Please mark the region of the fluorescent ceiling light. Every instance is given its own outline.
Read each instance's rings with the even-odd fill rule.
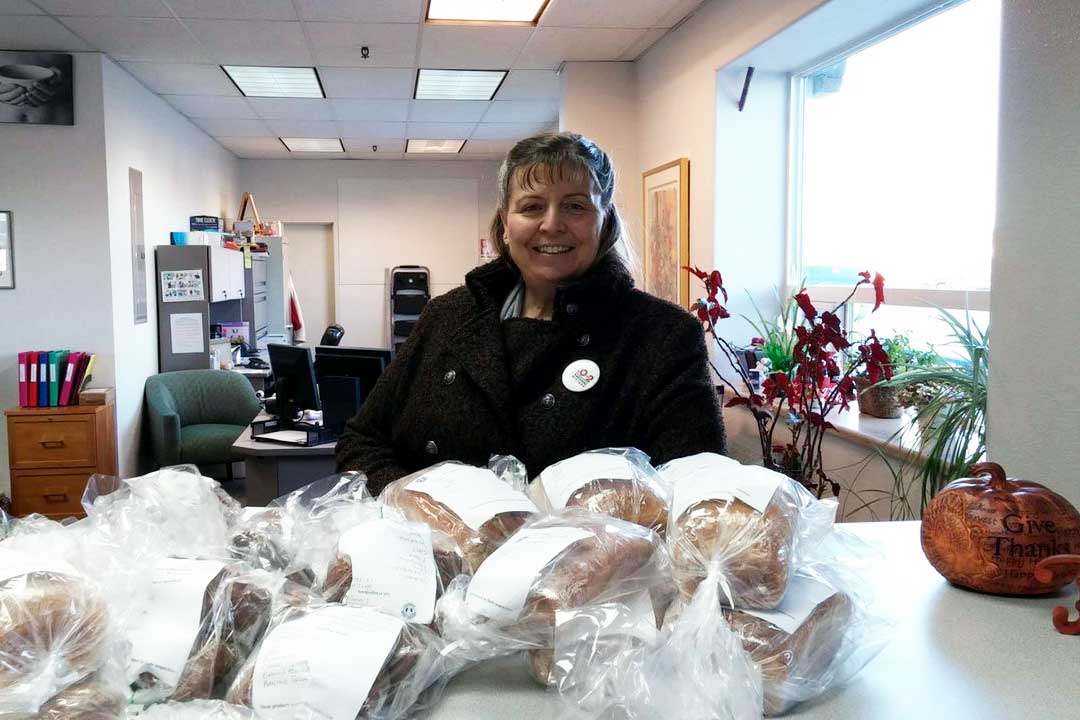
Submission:
[[[434,140],[428,139],[410,139],[407,140],[406,153],[430,153],[453,154],[460,152],[465,143],[463,139]]]
[[[414,95],[415,99],[458,100],[478,100],[487,101],[491,100],[507,75],[507,71],[459,70],[442,70],[421,68],[418,73],[416,87]]]
[[[238,88],[243,95],[250,97],[275,97],[320,98],[326,97],[314,67],[223,66],[222,68]]]
[[[289,138],[283,137],[279,139],[287,148],[290,152],[310,152],[343,153],[344,149],[340,138]]]
[[[496,22],[536,23],[547,4],[547,0],[430,0],[426,20],[449,21]]]

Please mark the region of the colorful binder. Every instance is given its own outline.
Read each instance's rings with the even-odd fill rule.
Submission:
[[[37,405],[38,389],[38,353],[34,351],[30,351],[27,356],[28,374],[27,397],[27,407],[33,407]]]
[[[77,385],[76,395],[87,387],[92,379],[92,374],[96,356],[96,354],[88,354],[88,357],[85,363],[85,367]]]
[[[48,400],[50,406],[58,406],[61,381],[61,372],[69,351],[61,350],[49,352],[49,393]]]
[[[48,383],[49,377],[49,360],[50,354],[47,350],[39,352],[38,371],[38,406],[43,407],[47,407],[49,398],[49,387]]]
[[[63,406],[72,405],[72,397],[75,385],[75,376],[79,369],[81,361],[85,353],[75,351],[70,353],[67,360],[60,392],[59,401],[59,405]]]
[[[18,379],[19,401],[20,406],[25,408],[28,404],[28,386],[29,376],[27,362],[29,352],[20,352],[18,355]]]

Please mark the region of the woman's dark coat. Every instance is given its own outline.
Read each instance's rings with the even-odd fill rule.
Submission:
[[[499,309],[518,279],[517,271],[501,258],[469,272],[465,285],[429,302],[410,336],[339,439],[337,450],[338,471],[359,470],[367,474],[373,495],[394,479],[441,461],[454,460],[485,466],[492,454],[514,454],[534,477],[550,464],[590,449],[633,446],[650,455],[654,464],[705,451],[725,452],[725,434],[716,392],[710,380],[702,327],[686,310],[634,289],[632,278],[616,259],[602,259],[583,277],[558,289],[552,325],[524,318],[504,322],[535,324],[537,347],[528,347],[534,333],[519,324],[514,358],[508,358]],[[601,371],[596,385],[583,392],[570,392],[562,383],[563,369],[579,358],[595,361]],[[529,357],[527,365],[512,362],[519,357]]]

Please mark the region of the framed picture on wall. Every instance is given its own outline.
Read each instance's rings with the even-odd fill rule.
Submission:
[[[73,74],[73,58],[72,54],[29,52],[0,52],[0,122],[5,123],[56,125],[74,125]]]
[[[689,159],[681,158],[644,172],[643,175],[643,222],[644,288],[646,292],[689,308],[689,273],[683,268],[689,264]]]
[[[8,211],[0,211],[0,289],[15,289],[14,271],[13,230],[12,213]]]

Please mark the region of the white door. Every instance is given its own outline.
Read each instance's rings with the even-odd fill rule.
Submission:
[[[304,320],[306,343],[316,346],[327,326],[335,321],[334,295],[333,228],[332,224],[302,223],[286,223],[285,234],[288,244],[288,267],[292,274]],[[343,342],[348,345],[348,328],[345,328],[346,336]]]

